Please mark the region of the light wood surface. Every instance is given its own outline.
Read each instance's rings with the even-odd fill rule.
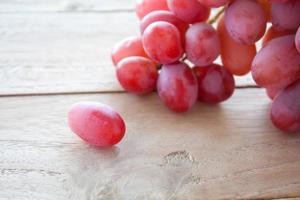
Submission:
[[[287,135],[280,133],[272,127],[267,117],[269,102],[261,89],[238,89],[232,99],[219,106],[207,106],[199,103],[192,111],[182,115],[172,113],[164,107],[155,94],[139,97],[127,94],[62,95],[48,96],[0,98],[0,143],[2,149],[0,167],[0,199],[4,196],[13,196],[17,199],[27,199],[32,196],[36,199],[119,199],[192,199],[265,199],[295,197],[300,196],[300,135]],[[123,115],[127,125],[127,133],[125,139],[118,145],[110,149],[96,149],[85,144],[70,132],[66,124],[66,114],[71,104],[79,101],[98,101],[110,104]]]
[[[0,0],[0,174],[0,200],[197,200],[226,199],[230,200],[253,199],[300,200],[300,134],[289,135],[281,133],[272,126],[268,116],[269,101],[263,89],[256,88],[250,75],[237,79],[237,88],[233,97],[228,101],[218,106],[209,106],[198,103],[190,112],[183,114],[174,114],[164,107],[155,93],[144,96],[136,96],[125,93],[115,79],[114,70],[110,60],[110,52],[115,43],[127,36],[138,34],[138,21],[133,11],[134,0],[62,0]],[[98,149],[85,144],[72,133],[67,126],[66,117],[70,106],[75,102],[88,100],[106,103],[112,106],[124,117],[127,127],[126,138],[117,146],[107,149]]]

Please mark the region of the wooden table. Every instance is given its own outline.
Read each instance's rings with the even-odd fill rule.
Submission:
[[[124,92],[116,81],[109,54],[114,44],[125,37],[138,34],[138,22],[132,9],[135,0],[71,0],[67,1],[55,0],[0,0],[0,173],[0,199],[27,200],[173,200],[248,199],[300,199],[300,134],[290,135],[280,133],[272,126],[268,116],[268,109],[270,102],[263,89],[256,88],[249,77],[237,80],[237,88],[233,97],[228,101],[218,106],[209,106],[198,103],[193,110],[184,114],[174,114],[164,107],[155,93],[145,96],[135,96]],[[127,124],[127,135],[120,144],[108,149],[97,149],[82,142],[66,126],[66,115],[71,104],[84,100],[98,101],[109,104],[122,114]]]

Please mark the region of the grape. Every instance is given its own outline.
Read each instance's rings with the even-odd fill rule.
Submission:
[[[276,96],[282,89],[283,88],[269,87],[271,88],[266,88],[266,92],[268,96],[272,101]]]
[[[228,3],[229,2],[231,1],[229,0],[198,0],[200,3],[206,6],[211,7],[219,7],[224,5]]]
[[[271,13],[272,13],[271,17],[271,21],[274,28],[280,31],[283,30],[295,30],[299,27],[300,23],[300,1],[298,0],[290,0],[284,3],[272,3],[271,6]]]
[[[300,26],[299,26],[295,39],[295,41],[296,47],[299,53],[300,53]]]
[[[206,21],[208,18],[210,14],[210,8],[201,4],[200,4],[198,0],[167,0],[168,6],[171,11],[180,19],[188,23],[193,23]]]
[[[262,47],[265,47],[269,41],[275,38],[276,38],[292,34],[295,34],[295,31],[291,30],[287,30],[279,31],[273,28],[275,27],[271,26],[266,33],[263,38],[262,45]]]
[[[138,0],[137,4],[136,5],[136,13],[139,18],[142,19],[144,16],[153,11],[160,10],[168,10],[167,0]]]
[[[72,131],[89,144],[100,147],[105,147],[114,145],[118,143],[124,136],[126,127],[124,122],[120,115],[116,112],[110,107],[104,104],[92,102],[80,102],[73,105],[70,110],[68,114],[68,124]]]
[[[186,64],[177,62],[172,64],[167,65],[163,65],[163,66],[159,75],[157,86],[158,93],[161,99],[167,107],[171,110],[175,112],[185,112],[189,110],[195,103],[197,99],[197,93],[198,87],[196,78],[192,71]]]
[[[135,93],[140,94],[150,93],[156,89],[156,84],[158,76],[158,72],[156,68],[156,65],[150,60],[146,58],[140,57],[128,57],[119,62],[117,66],[117,70],[116,72],[118,80],[125,90]]]
[[[140,29],[142,34],[147,27],[154,22],[160,21],[164,21],[172,24],[177,27],[177,28],[179,31],[181,36],[182,44],[186,43],[185,42],[185,34],[189,26],[188,24],[179,19],[172,13],[168,11],[155,11],[150,13],[144,17],[140,24]]]
[[[270,3],[281,3],[289,1],[290,0],[269,0]]]
[[[219,103],[228,99],[233,93],[235,88],[235,84],[234,79],[232,74],[230,73],[224,68],[219,65],[215,64],[211,64],[211,65],[204,67],[194,67],[193,69],[197,77],[198,81],[198,96],[199,100],[204,102],[207,103],[214,104]]]
[[[240,43],[247,44],[252,44],[259,40],[263,35],[266,29],[267,17],[262,6],[255,0],[236,0],[228,6],[225,12],[225,24],[228,32],[234,40]]]
[[[279,94],[274,100],[271,107],[271,119],[273,123],[275,126],[283,131],[288,132],[299,132],[300,130],[300,100],[299,102],[300,96],[300,80],[297,81],[280,92]]]
[[[163,64],[167,64],[172,63],[178,60],[182,56],[183,52],[181,41],[180,34],[177,28],[173,25],[167,22],[159,21],[160,22],[155,22],[149,25],[145,30],[142,37],[142,42],[148,56],[155,61]]]
[[[283,88],[290,84],[296,80],[300,77],[300,54],[296,49],[294,39],[296,35],[288,35],[271,40],[266,47],[262,48],[255,57],[252,64],[252,75],[257,84],[263,87],[270,87]]]
[[[267,0],[257,0],[262,6],[264,10],[267,17],[267,21],[269,21],[271,18],[271,5],[269,1]]]
[[[186,33],[186,40],[185,49],[187,57],[190,61],[196,65],[203,66],[211,64],[219,55],[220,53],[220,41],[218,35],[216,31],[210,24],[202,23],[196,23],[189,28]]]
[[[221,18],[219,21],[217,29],[219,36],[221,44],[221,59],[224,66],[229,72],[235,75],[239,75],[239,76],[247,74],[250,70],[253,59],[256,54],[256,48],[255,44],[245,45],[246,44],[241,44],[232,39],[230,35],[228,33],[225,26],[224,19],[225,18]]]
[[[142,42],[140,37],[129,37],[125,39],[116,44],[111,54],[112,60],[115,66],[116,66],[118,62],[127,57],[133,56],[137,56],[148,57],[145,52],[143,47]]]

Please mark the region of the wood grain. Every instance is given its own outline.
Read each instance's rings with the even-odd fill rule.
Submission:
[[[199,104],[191,111],[185,114],[174,114],[166,109],[155,94],[139,97],[125,93],[119,94],[69,95],[0,98],[0,199],[37,199],[120,200],[146,199],[157,200],[167,199],[178,200],[187,199],[191,200],[208,199],[279,199],[300,197],[300,134],[290,135],[279,133],[271,124],[268,118],[269,101],[261,89],[238,89],[232,99],[218,106],[208,106]],[[118,146],[108,149],[96,149],[83,143],[68,130],[66,123],[66,115],[71,103],[88,100],[108,103],[122,114],[127,124],[127,136]]]
[[[138,22],[133,13],[29,13],[25,14],[7,13],[1,15],[0,20],[0,78],[1,82],[0,87],[0,95],[27,94],[55,93],[72,92],[103,91],[120,91],[122,90],[115,77],[115,68],[112,64],[110,58],[110,52],[114,45],[120,40],[126,37],[138,34]],[[250,75],[246,78],[242,78],[237,81],[237,86],[254,85]]]
[[[135,4],[135,0],[83,0],[85,1],[77,0],[0,0],[0,12],[58,12],[66,12],[89,11],[93,11],[97,12],[106,11],[119,11],[117,12],[123,11],[132,10]]]

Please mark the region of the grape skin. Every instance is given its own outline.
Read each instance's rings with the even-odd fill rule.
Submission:
[[[136,5],[136,13],[139,18],[140,19],[141,19],[148,14],[154,11],[159,10],[168,10],[167,0],[139,0]]]
[[[70,110],[68,114],[68,122],[70,129],[82,139],[88,143],[95,146],[101,147],[105,147],[114,145],[121,141],[125,133],[125,124],[121,116],[110,107],[106,105],[101,103],[91,102],[80,102],[73,105]]]
[[[252,70],[251,68],[253,78],[257,84],[263,87],[268,87],[283,88],[290,84],[296,80],[300,77],[300,54],[296,49],[294,39],[296,35],[288,35],[271,40],[266,47],[262,48],[255,57],[252,64]]]
[[[218,31],[219,36],[221,44],[221,60],[225,68],[231,73],[235,75],[241,76],[247,74],[251,69],[251,65],[254,58],[256,54],[256,48],[255,44],[245,45],[246,44],[241,44],[232,39],[228,32],[227,32],[224,21],[224,18],[221,18],[218,23],[217,31]]]
[[[138,94],[144,94],[149,93],[155,90],[158,76],[158,72],[156,68],[156,65],[150,60],[146,58],[140,57],[129,57],[124,59],[118,63],[116,72],[117,76],[118,79],[123,88],[127,91],[132,92]]]
[[[268,97],[272,100],[278,95],[276,94],[280,94],[279,93],[282,89],[283,88],[269,87],[271,88],[266,88],[266,92]]]
[[[196,77],[190,68],[186,64],[177,62],[172,64],[167,65],[163,65],[158,80],[157,84],[157,88],[158,94],[160,98],[169,109],[175,112],[185,112],[192,108],[195,103],[197,99],[198,86]]]
[[[111,56],[113,64],[116,66],[118,62],[127,57],[133,56],[137,56],[148,57],[144,49],[142,44],[141,37],[137,36],[133,36],[135,37],[129,37],[123,40],[116,44],[112,51]]]
[[[169,0],[167,1],[169,9],[180,19],[186,22],[191,24],[199,22],[202,22],[207,20],[210,14],[210,8],[201,4],[198,0]]]
[[[200,3],[206,6],[211,7],[216,7],[214,8],[218,7],[223,6],[231,1],[229,0],[198,0]]]
[[[300,54],[300,25],[299,27],[295,37],[295,44],[298,51]]]
[[[192,63],[199,66],[203,66],[211,64],[219,55],[220,53],[220,41],[218,35],[216,31],[210,24],[204,23],[197,23],[192,26],[187,30],[186,35],[186,40],[185,49],[187,57]]]
[[[225,12],[225,24],[228,32],[234,40],[240,43],[245,44],[252,44],[259,40],[263,35],[266,29],[267,17],[265,12],[261,4],[260,4],[255,0],[237,0],[229,5]]]
[[[281,31],[276,30],[272,25],[267,31],[264,36],[263,39],[262,43],[262,47],[265,47],[270,40],[280,37],[292,34],[295,34],[295,31],[291,30],[287,30]]]
[[[299,27],[300,23],[300,1],[298,0],[290,0],[284,3],[272,3],[271,6],[271,14],[272,12],[271,19],[272,25],[273,25],[275,29],[280,31],[285,30],[295,30]]]
[[[280,92],[279,94],[274,100],[271,107],[271,119],[274,125],[281,130],[287,132],[299,132],[300,130],[300,79]]]
[[[167,64],[172,63],[180,59],[183,53],[183,50],[181,42],[180,34],[177,28],[173,25],[167,22],[159,21],[160,22],[155,22],[149,25],[145,30],[142,37],[142,42],[146,52],[149,57],[155,61],[162,64]]]
[[[198,83],[198,99],[203,102],[211,104],[216,104],[224,101],[231,97],[233,93],[235,88],[235,84],[234,80],[233,75],[224,68],[219,65],[215,64],[211,64],[211,65],[203,67],[194,67],[193,69],[197,77]]]

